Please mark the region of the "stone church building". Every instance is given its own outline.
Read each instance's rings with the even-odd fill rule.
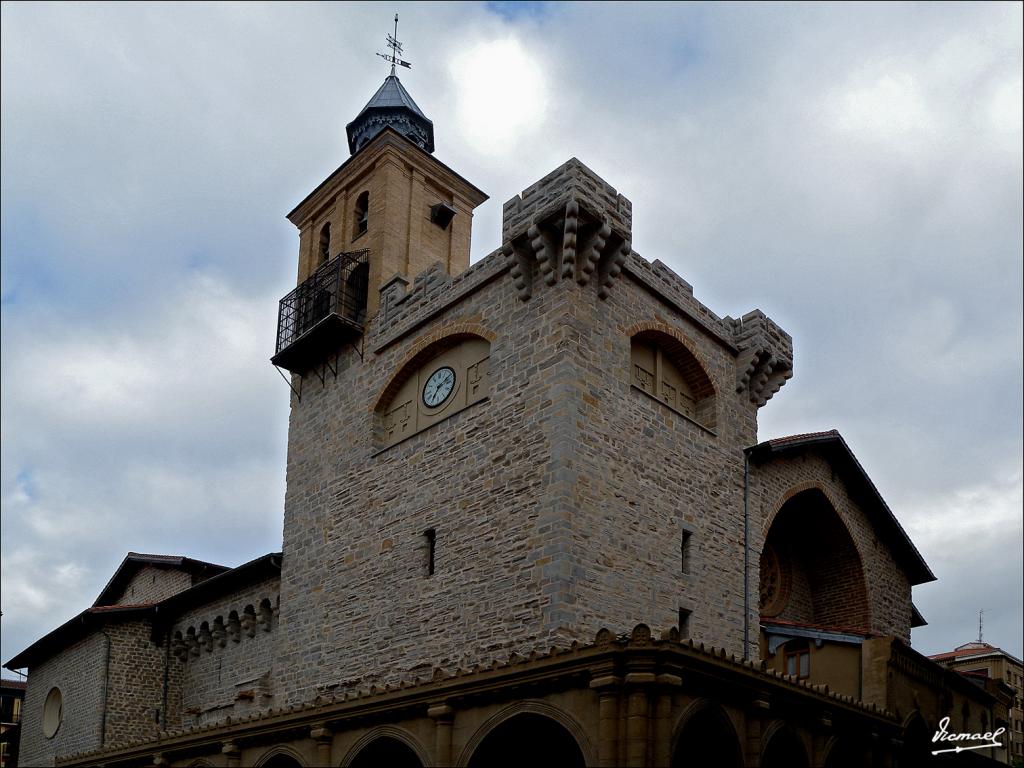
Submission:
[[[129,553],[92,605],[5,664],[29,672],[21,746],[22,764],[70,766],[779,766],[908,766],[925,762],[938,720],[950,714],[957,729],[985,732],[1006,718],[1007,693],[994,683],[985,688],[911,649],[911,628],[924,622],[910,600],[912,587],[935,578],[843,438],[835,430],[757,442],[757,414],[794,373],[792,338],[759,309],[737,318],[717,316],[674,271],[631,250],[631,201],[574,157],[504,204],[500,248],[470,266],[471,219],[487,195],[434,156],[433,125],[393,73],[348,127],[350,157],[287,215],[299,232],[297,287],[281,301],[273,363],[287,373],[291,401],[282,550],[232,568],[178,556]],[[1007,757],[993,749],[957,756],[964,766]]]

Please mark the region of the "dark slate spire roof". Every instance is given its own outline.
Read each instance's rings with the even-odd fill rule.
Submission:
[[[426,151],[432,153],[434,149],[432,121],[426,117],[395,75],[391,74],[387,77],[382,85],[358,115],[347,127],[347,132],[350,152],[354,154],[387,126],[397,131]]]

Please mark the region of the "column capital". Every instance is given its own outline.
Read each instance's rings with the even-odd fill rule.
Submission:
[[[428,716],[434,719],[450,719],[454,713],[454,708],[445,702],[438,702],[428,705]]]
[[[316,742],[331,741],[333,738],[333,731],[325,724],[319,723],[313,725],[310,730],[310,738]]]
[[[615,688],[621,685],[623,681],[621,677],[609,674],[592,677],[588,687],[600,691]]]

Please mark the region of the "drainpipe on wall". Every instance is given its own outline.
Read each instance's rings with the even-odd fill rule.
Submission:
[[[744,449],[744,480],[743,497],[744,517],[743,540],[744,551],[743,560],[743,608],[744,612],[743,625],[743,661],[749,661],[749,635],[750,631],[749,622],[749,455]]]
[[[111,649],[111,641],[110,636],[103,630],[99,630],[106,640],[106,652],[102,698],[100,741],[101,750],[105,745],[105,733],[108,695],[109,672]]]
[[[165,652],[163,681],[162,700],[162,708],[159,713],[158,718],[158,725],[162,726],[162,730],[166,730],[169,680],[169,661],[171,636],[170,625],[168,625],[164,638]],[[159,605],[154,610],[158,613]]]

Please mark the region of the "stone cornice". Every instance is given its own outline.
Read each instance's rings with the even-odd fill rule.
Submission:
[[[129,763],[159,753],[165,756],[192,754],[230,742],[242,745],[286,733],[309,733],[309,728],[321,728],[358,718],[393,717],[396,712],[413,710],[425,715],[439,700],[457,708],[461,700],[507,696],[510,691],[542,687],[555,691],[569,686],[664,685],[673,683],[676,678],[702,677],[718,685],[774,702],[792,699],[820,710],[826,706],[833,717],[844,716],[870,719],[878,729],[900,727],[895,714],[830,691],[828,686],[815,686],[768,669],[764,662],[743,661],[725,651],[679,640],[674,628],[655,640],[647,626],[640,624],[630,633],[617,636],[603,628],[591,643],[520,655],[513,652],[507,660],[452,670],[436,668],[430,679],[417,678],[394,685],[335,694],[243,717],[167,733],[147,743],[70,756],[56,762],[59,766]],[[650,675],[629,679],[626,670],[641,667]]]

